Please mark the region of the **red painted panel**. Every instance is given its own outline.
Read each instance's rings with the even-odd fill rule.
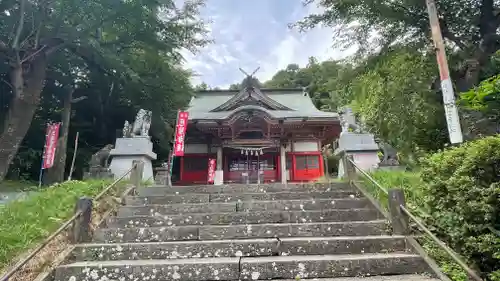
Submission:
[[[317,179],[322,176],[322,169],[321,156],[319,152],[302,152],[298,153],[293,153],[293,171],[291,181],[312,181]]]
[[[215,157],[215,154],[185,154],[181,159],[181,165],[180,182],[183,184],[206,184],[208,177],[208,159]],[[190,163],[192,164],[194,162],[197,164],[193,167],[189,167]]]

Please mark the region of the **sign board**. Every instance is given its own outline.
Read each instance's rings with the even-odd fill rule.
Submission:
[[[452,83],[450,79],[446,79],[441,81],[441,87],[443,96],[443,100],[445,112],[450,141],[452,144],[463,143],[463,136],[461,128],[460,121],[456,104],[454,94],[453,87]]]
[[[208,183],[214,183],[215,175],[216,163],[216,159],[214,159],[210,158],[208,162]]]
[[[60,123],[55,123],[57,124],[48,124],[47,127],[45,143],[43,156],[42,169],[47,169],[52,167],[54,163],[55,153],[56,151],[59,134]]]
[[[174,156],[178,157],[180,156],[184,156],[184,143],[186,132],[189,114],[186,112],[180,111],[178,114],[176,128],[174,147]]]

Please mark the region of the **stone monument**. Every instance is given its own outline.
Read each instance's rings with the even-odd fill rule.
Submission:
[[[143,180],[145,181],[153,179],[153,170],[151,161],[156,159],[156,155],[153,151],[153,145],[150,139],[149,132],[152,114],[151,111],[140,109],[137,114],[134,123],[132,124],[125,120],[122,137],[116,140],[115,148],[110,153],[111,159],[111,163],[109,167],[116,178],[120,177],[129,170],[134,160],[139,160],[144,162]]]
[[[335,151],[335,155],[342,157],[346,155],[352,155],[355,163],[360,168],[366,171],[369,171],[378,168],[380,161],[379,156],[378,158],[379,147],[376,142],[373,134],[366,133],[362,133],[360,126],[355,123],[355,117],[350,108],[345,108],[339,112],[342,114],[340,116],[342,129],[338,143],[338,147]],[[344,164],[341,158],[339,162],[339,168],[338,177],[340,178],[344,177]]]

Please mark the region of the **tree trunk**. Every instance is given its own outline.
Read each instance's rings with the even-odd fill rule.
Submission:
[[[14,94],[14,96],[9,105],[5,118],[3,130],[0,136],[0,182],[4,179],[8,171],[10,164],[16,155],[21,144],[31,124],[34,115],[40,101],[40,95],[43,88],[46,75],[46,69],[47,63],[45,54],[41,51],[40,54],[36,55],[31,62],[24,65],[19,63],[12,68],[10,74],[10,79]]]
[[[67,94],[64,98],[63,105],[63,110],[61,116],[61,127],[60,136],[58,140],[53,167],[47,170],[44,183],[48,184],[52,184],[64,181],[64,177],[66,162],[67,150],[67,146],[70,123],[72,103],[72,98],[74,90],[70,89]]]

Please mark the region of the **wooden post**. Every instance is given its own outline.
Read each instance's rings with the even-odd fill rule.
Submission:
[[[404,235],[408,234],[409,226],[409,219],[403,212],[399,206],[405,206],[405,196],[403,190],[398,188],[393,188],[388,190],[388,204],[392,226],[394,234],[399,235]]]
[[[75,213],[80,211],[83,213],[74,221],[71,234],[73,243],[83,243],[91,241],[91,231],[90,227],[92,210],[93,205],[92,198],[82,197],[77,202],[75,208]]]

